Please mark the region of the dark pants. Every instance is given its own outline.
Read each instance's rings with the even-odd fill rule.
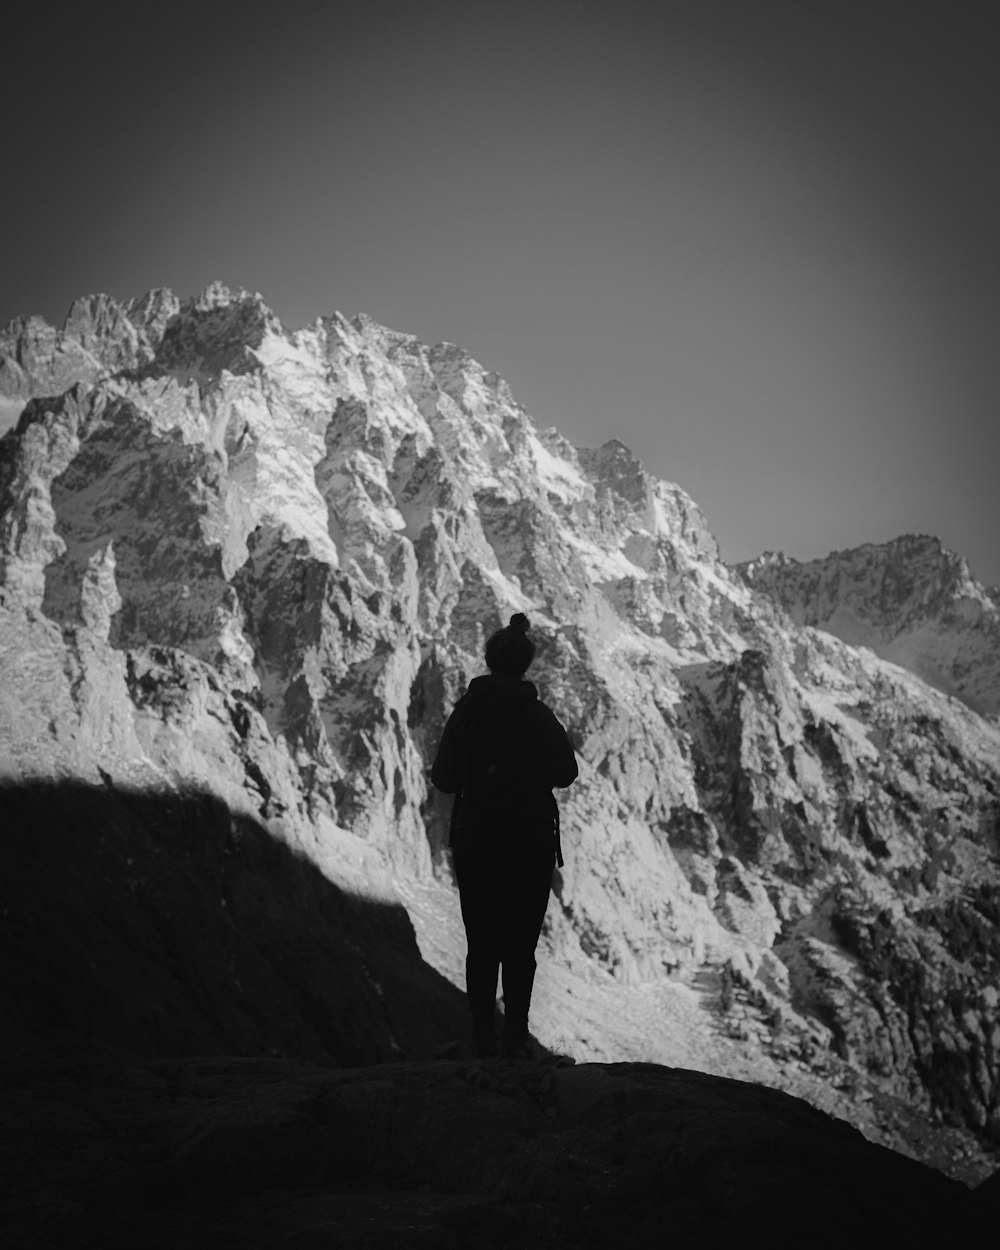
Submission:
[[[547,907],[554,864],[554,847],[546,843],[518,847],[500,840],[477,841],[473,830],[467,831],[453,853],[468,946],[466,965],[467,994],[478,1044],[492,1036],[497,982],[501,966],[504,1001],[504,1045],[515,1045],[527,1038],[529,1007],[536,965],[534,955]]]

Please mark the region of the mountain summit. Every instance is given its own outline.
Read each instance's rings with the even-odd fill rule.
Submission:
[[[542,643],[532,677],[568,728],[580,759],[580,779],[563,803],[564,866],[550,906],[533,1018],[542,1041],[594,1060],[642,1059],[744,1077],[788,1090],[851,1119],[873,1137],[945,1165],[999,1143],[1000,805],[996,601],[931,540],[905,540],[804,565],[773,555],[735,570],[724,565],[703,514],[681,487],[653,478],[619,441],[577,450],[556,431],[538,429],[501,379],[453,344],[428,345],[362,317],[331,316],[289,332],[258,295],[214,285],[192,300],[159,290],[124,305],[102,295],[76,301],[61,331],[31,317],[0,332],[0,609],[0,748],[7,782],[67,780],[147,796],[204,793],[256,822],[346,892],[406,908],[424,959],[459,985],[464,946],[444,843],[448,807],[428,788],[427,771],[446,713],[482,664],[483,640],[515,611],[528,612]],[[16,997],[11,1024],[28,1037],[71,1009],[57,984],[48,1016]],[[83,960],[66,976],[83,985],[92,974]]]
[[[967,562],[931,536],[907,535],[882,545],[868,544],[854,550],[833,553],[824,559],[802,562],[771,553],[737,567],[746,582],[781,604],[797,624],[820,628],[853,645],[870,647],[881,657],[914,672],[929,684],[964,701],[975,710],[995,719],[1000,711],[1000,587],[986,588],[973,578]]]

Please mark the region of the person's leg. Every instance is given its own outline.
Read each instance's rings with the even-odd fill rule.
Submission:
[[[456,850],[454,859],[459,889],[462,914],[467,936],[466,981],[468,1002],[472,1016],[475,1053],[477,1057],[487,1057],[496,1051],[495,1021],[496,995],[501,953],[500,941],[499,892],[495,875],[482,857]]]
[[[535,952],[548,903],[554,862],[551,856],[534,855],[515,867],[515,871],[505,882],[505,905],[501,919],[500,952],[502,967],[504,1011],[503,1046],[505,1051],[513,1051],[527,1042],[529,1009],[536,967]]]

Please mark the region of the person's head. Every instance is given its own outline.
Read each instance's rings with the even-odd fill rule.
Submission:
[[[511,616],[508,626],[497,631],[488,639],[485,648],[485,661],[491,672],[505,676],[522,677],[535,656],[535,645],[527,635],[530,626],[527,617],[520,612]]]

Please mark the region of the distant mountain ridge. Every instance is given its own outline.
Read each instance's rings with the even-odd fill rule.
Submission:
[[[885,544],[871,544],[804,563],[773,552],[735,567],[747,584],[769,595],[787,611],[796,624],[824,629],[852,646],[868,646],[882,658],[905,667],[936,688],[959,699],[981,714],[995,717],[1000,711],[1000,588],[983,586],[973,578],[966,560],[945,548],[936,537],[907,534]]]
[[[340,890],[406,907],[425,960],[459,986],[465,949],[444,845],[449,806],[428,787],[427,770],[447,711],[482,663],[483,640],[515,610],[528,613],[541,646],[533,676],[568,728],[580,759],[581,779],[562,800],[566,862],[550,906],[532,1021],[540,1039],[593,1060],[642,1059],[740,1076],[782,1087],[850,1118],[875,1138],[938,1159],[953,1130],[972,1152],[999,1142],[1000,1043],[995,985],[1000,977],[1000,727],[950,694],[990,709],[996,671],[995,601],[948,572],[950,558],[908,540],[843,556],[839,600],[832,571],[775,557],[728,569],[699,507],[679,486],[654,479],[619,441],[576,450],[556,430],[539,430],[500,377],[453,344],[431,344],[339,312],[290,332],[258,295],[214,284],[190,300],[159,290],[124,305],[101,295],[77,301],[61,332],[32,317],[0,332],[0,394],[9,427],[0,441],[0,743],[4,778],[21,785],[60,778],[141,795],[209,793],[318,866]],[[878,652],[921,629],[934,640],[949,693]],[[853,646],[835,636],[849,608],[864,636]],[[918,1142],[899,1127],[907,1116],[927,1126]]]

